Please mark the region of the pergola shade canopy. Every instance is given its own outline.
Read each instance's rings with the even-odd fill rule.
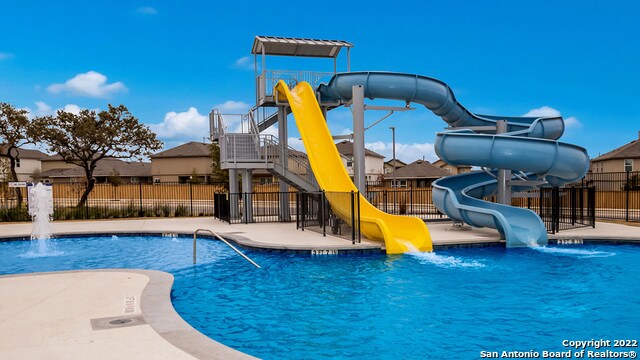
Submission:
[[[340,40],[327,40],[300,38],[292,38],[268,36],[255,36],[251,54],[310,57],[323,58],[336,58],[343,47],[349,48],[354,46],[351,43]]]

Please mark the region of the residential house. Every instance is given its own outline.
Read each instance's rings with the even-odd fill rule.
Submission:
[[[12,152],[16,159],[15,168],[17,175],[18,181],[34,181],[33,177],[38,175],[41,170],[41,159],[46,158],[47,155],[37,150],[19,148],[12,150]],[[4,181],[10,179],[10,166],[9,159],[4,157],[0,157],[0,181]],[[6,145],[0,145],[3,154],[6,150]]]
[[[472,171],[472,166],[468,165],[461,165],[459,166],[451,165],[445,162],[441,159],[439,159],[432,164],[446,171],[451,175],[455,175],[463,173],[467,173]]]
[[[607,153],[606,153],[591,160],[590,170],[592,173],[615,172],[640,171],[640,130],[638,133],[638,139],[632,141]]]
[[[400,168],[393,172],[384,175],[384,180],[394,186],[393,181],[395,178],[395,186],[400,187],[406,187],[421,188],[430,187],[433,181],[452,174],[432,164],[425,160],[417,160]]]
[[[116,179],[121,183],[141,183],[151,182],[151,163],[147,162],[126,162],[122,160],[113,158],[104,158],[98,162],[93,174],[94,178],[97,183],[105,183],[113,181]],[[64,162],[59,155],[47,157],[43,162],[43,170],[40,175],[43,182],[52,183],[59,183],[82,182],[86,181],[85,171],[82,167]]]
[[[202,142],[189,142],[178,146],[155,154],[151,156],[151,171],[154,182],[178,182],[185,183],[193,180],[192,177],[197,176],[199,182],[209,182],[213,172],[210,145]]]
[[[398,159],[392,159],[384,163],[384,174],[387,174],[392,172],[402,167],[407,165],[406,163]],[[395,167],[394,165],[395,162]]]
[[[384,174],[384,156],[365,148],[365,181],[378,181]],[[336,147],[343,160],[343,164],[346,168],[350,176],[353,178],[354,174],[353,155],[354,157],[353,148],[353,142],[347,140],[336,143]]]

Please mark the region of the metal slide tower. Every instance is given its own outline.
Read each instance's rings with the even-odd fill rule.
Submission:
[[[288,146],[287,116],[291,111],[286,102],[279,102],[272,89],[279,80],[283,80],[291,87],[302,81],[310,83],[315,89],[322,81],[326,81],[336,74],[338,69],[338,56],[343,48],[346,48],[346,70],[350,72],[350,48],[354,46],[347,41],[263,36],[255,36],[251,53],[254,55],[254,70],[256,90],[256,104],[245,114],[223,114],[214,108],[209,115],[211,140],[219,143],[221,168],[229,170],[229,192],[231,197],[252,192],[252,172],[257,169],[263,169],[280,179],[280,192],[287,192],[289,185],[303,191],[318,191],[319,189],[307,158]],[[267,56],[279,56],[333,59],[333,72],[292,71],[267,69],[266,62]],[[279,216],[282,221],[291,220],[289,198],[282,195]],[[251,196],[244,198],[246,211],[242,215],[244,221],[253,222]],[[323,112],[342,105],[342,102],[319,102]],[[242,180],[242,190],[238,189],[238,179],[240,173]],[[277,124],[277,136],[273,135],[274,131],[268,129]],[[238,218],[239,214],[231,213],[231,218]],[[233,198],[229,201],[239,201]],[[234,212],[236,207],[231,207]]]

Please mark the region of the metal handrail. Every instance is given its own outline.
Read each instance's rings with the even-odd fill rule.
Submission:
[[[288,161],[285,164],[280,157],[282,154],[280,153],[281,149],[280,144],[278,139],[271,135],[262,135],[264,138],[264,150],[265,152],[264,157],[267,162],[271,162],[279,164],[283,167],[283,170],[294,173],[302,177],[306,177],[309,182],[315,183],[314,174],[307,158],[304,158],[294,154],[296,150],[290,146],[287,146],[284,151],[287,155],[286,157]]]
[[[196,245],[197,235],[200,232],[207,232],[211,234],[217,238],[229,247],[236,252],[253,265],[258,268],[262,268],[260,266],[239,250],[231,244],[221,236],[213,231],[208,229],[198,229],[194,232],[193,243],[193,264],[196,264],[196,259],[197,249]]]

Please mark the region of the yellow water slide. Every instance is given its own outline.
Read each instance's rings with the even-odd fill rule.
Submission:
[[[287,99],[291,108],[309,158],[312,169],[320,186],[325,192],[334,212],[346,222],[351,222],[351,201],[344,193],[358,190],[351,180],[342,162],[312,88],[307,82],[301,82],[294,89],[290,90],[285,82],[280,80],[275,87],[279,100]],[[364,197],[360,195],[360,225],[362,234],[370,239],[384,242],[388,254],[404,253],[410,251],[432,251],[432,244],[430,235],[426,225],[420,218],[387,214],[369,203]]]

